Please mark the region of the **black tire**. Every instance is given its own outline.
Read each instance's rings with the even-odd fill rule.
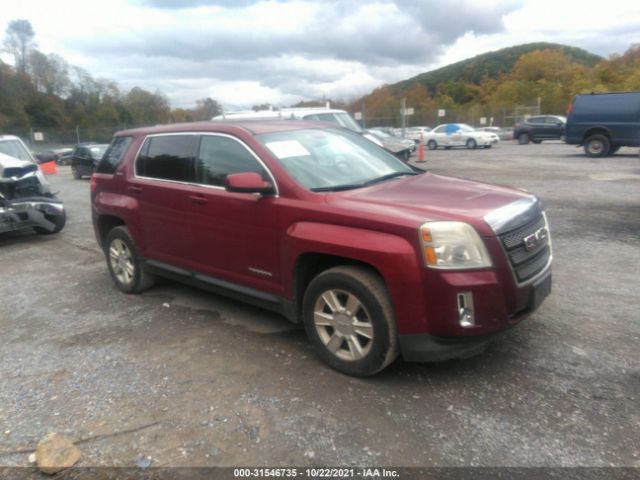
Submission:
[[[126,293],[139,293],[151,287],[155,282],[155,276],[145,271],[134,244],[128,228],[124,226],[119,226],[110,230],[106,237],[104,251],[107,265],[113,281],[118,289]],[[129,253],[129,261],[125,261],[123,252],[123,260],[119,266],[118,261],[112,259],[112,249],[116,249],[120,253],[119,247],[124,244]],[[130,267],[131,277],[124,272],[126,267]]]
[[[618,146],[610,146],[609,150],[608,155],[613,155],[622,147]]]
[[[475,149],[477,146],[477,142],[473,139],[471,138],[467,140],[466,144],[466,148],[469,149]]]
[[[403,161],[408,162],[410,161],[411,152],[412,151],[408,150],[403,153],[402,158]]]
[[[71,171],[74,179],[79,180],[83,177],[82,176],[78,169],[75,165],[72,165],[71,167]]]
[[[533,138],[532,143],[537,144],[541,144],[542,142],[542,140],[538,139],[534,139]]]
[[[48,235],[57,233],[61,231],[64,227],[66,223],[66,213],[63,211],[62,215],[44,215],[47,220],[51,222],[55,225],[54,230],[50,231],[44,228],[35,226],[33,229],[35,232],[41,235]]]
[[[525,133],[520,133],[517,138],[520,145],[525,145],[529,143],[530,142],[530,138],[529,134]]]
[[[436,150],[438,147],[437,142],[434,140],[429,140],[427,143],[427,148],[430,150]]]
[[[610,142],[608,138],[604,135],[600,134],[592,135],[585,140],[584,146],[584,150],[585,154],[589,157],[603,157],[609,154],[610,146]]]
[[[318,356],[331,367],[346,374],[356,376],[371,376],[382,370],[398,357],[397,329],[389,295],[382,279],[376,274],[366,268],[353,266],[340,266],[324,271],[313,279],[306,290],[303,301],[303,319],[306,333]],[[323,312],[328,309],[325,314],[333,319],[331,325],[315,325],[315,312]],[[360,331],[365,326],[371,337],[364,335],[357,331],[354,322],[359,322]],[[348,299],[354,300],[353,304],[357,304],[353,313],[343,309],[349,307]],[[337,302],[336,309],[331,308],[324,298],[332,298]],[[334,341],[335,352],[330,350],[329,345]],[[347,333],[338,331],[340,325]],[[353,342],[358,342],[358,349],[353,346]],[[330,314],[338,310],[337,316]]]

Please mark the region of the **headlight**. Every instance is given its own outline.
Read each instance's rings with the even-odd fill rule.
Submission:
[[[438,221],[423,224],[420,228],[420,237],[425,264],[428,268],[457,270],[485,268],[490,267],[492,263],[485,246],[475,229],[467,223],[451,221]]]

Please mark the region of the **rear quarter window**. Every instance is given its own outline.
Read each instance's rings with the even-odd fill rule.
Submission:
[[[121,137],[115,137],[112,141],[101,160],[98,164],[96,168],[97,173],[113,174],[122,162],[127,151],[133,141],[132,137],[125,136]]]

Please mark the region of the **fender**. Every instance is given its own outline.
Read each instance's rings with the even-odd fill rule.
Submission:
[[[399,332],[404,331],[403,327],[424,316],[423,294],[420,288],[422,284],[422,267],[415,249],[407,239],[389,233],[345,226],[310,222],[297,222],[287,229],[283,250],[283,283],[287,286],[289,298],[293,297],[293,279],[295,262],[303,253],[317,253],[348,258],[373,266],[381,274],[389,291],[396,316]]]
[[[140,224],[137,218],[139,214],[139,203],[137,199],[129,196],[108,192],[99,192],[93,203],[95,205],[100,205],[100,209],[95,211],[96,221],[102,215],[107,215],[119,218],[125,223],[131,234],[140,254],[146,253],[146,243],[143,234],[136,226]]]

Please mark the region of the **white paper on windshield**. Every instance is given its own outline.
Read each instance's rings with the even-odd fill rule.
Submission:
[[[299,156],[309,156],[310,152],[299,142],[296,140],[288,140],[286,141],[267,142],[266,145],[279,159],[282,159]]]

